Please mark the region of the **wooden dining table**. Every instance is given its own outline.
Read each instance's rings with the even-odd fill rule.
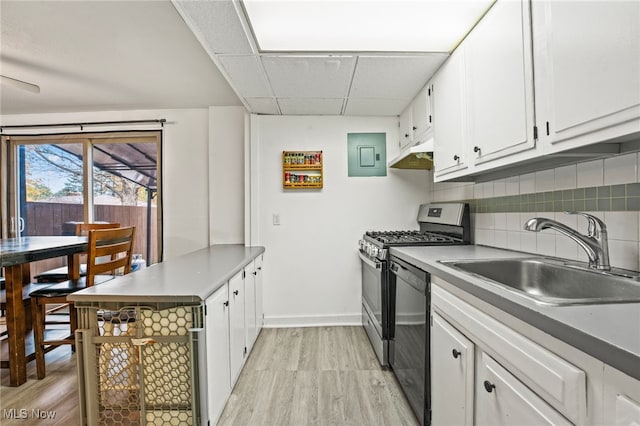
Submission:
[[[23,286],[30,284],[30,262],[59,257],[68,256],[68,267],[71,272],[71,278],[79,278],[80,268],[77,254],[87,251],[87,237],[65,236],[30,236],[24,237],[5,239],[0,239],[0,267],[4,267],[5,279],[6,303],[6,323],[8,336],[9,356],[10,386],[16,387],[26,382],[26,369],[27,359],[25,339],[26,331],[26,315],[23,302]]]

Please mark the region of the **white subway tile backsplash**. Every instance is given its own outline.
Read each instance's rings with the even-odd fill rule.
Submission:
[[[511,250],[513,250],[520,251],[521,249],[521,237],[520,239],[521,232],[517,231],[510,231],[508,232],[507,233],[507,248]]]
[[[574,229],[577,229],[578,223],[578,216],[580,215],[575,215],[569,214],[562,212],[556,212],[555,215],[550,218],[555,218],[555,220]]]
[[[507,222],[506,213],[494,213],[494,229],[499,230],[507,230]]]
[[[494,214],[488,213],[477,213],[475,221],[475,227],[478,229],[486,229],[491,230],[495,229],[494,222]]]
[[[608,238],[614,240],[635,241],[639,241],[639,225],[638,212],[604,212],[604,221],[607,227]]]
[[[494,190],[493,181],[488,181],[490,182],[485,182],[481,184],[483,186],[483,190],[482,190],[484,199],[485,198],[489,198],[494,197]]]
[[[625,269],[638,270],[639,263],[638,252],[638,242],[613,240],[609,240],[609,246],[610,262],[612,266],[623,268]]]
[[[497,180],[493,181],[494,192],[494,196],[496,197],[505,196],[506,194],[506,183],[505,179],[499,179],[501,180]]]
[[[637,153],[632,153],[608,158],[604,160],[604,185],[610,185],[636,182],[637,178]]]
[[[507,196],[520,194],[520,176],[514,176],[506,179],[505,180],[505,186],[506,194]]]
[[[520,213],[506,213],[507,230],[512,231],[522,231],[522,228],[523,224],[521,221],[520,217]]]
[[[490,246],[494,246],[494,229],[481,229],[477,228],[475,232],[476,237],[475,240],[475,244]]]
[[[473,185],[474,200],[475,199],[480,199],[484,198],[484,194],[483,190],[484,188],[483,184],[479,183]]]
[[[574,164],[569,166],[559,167],[555,169],[555,183],[554,190],[575,189],[577,184],[577,166]]]
[[[507,231],[501,230],[495,230],[494,233],[494,246],[500,248],[508,248],[507,243]]]
[[[596,160],[594,161],[590,161],[577,164],[577,188],[600,186],[604,184],[604,160]]]
[[[578,247],[576,242],[569,238],[563,235],[558,233],[555,238],[556,238],[555,245],[556,243],[556,256],[562,258],[572,260],[578,260],[578,250],[583,250]]]
[[[537,253],[537,240],[536,233],[532,232],[522,231],[524,232],[520,232],[520,236],[521,250],[525,252],[532,253]]]
[[[544,170],[535,172],[535,192],[541,192],[550,191],[554,190],[555,178],[554,169],[550,169],[548,170]]]
[[[548,256],[552,256],[552,257],[556,255],[556,239],[554,234],[547,233],[546,231],[542,231],[537,233],[536,240],[537,248],[536,252],[541,255]]]
[[[536,188],[535,181],[535,173],[530,173],[528,174],[520,175],[520,194],[534,193]]]
[[[616,185],[640,181],[640,152],[598,160],[589,161],[482,183],[455,183],[447,185],[438,184],[432,185],[432,197],[438,200],[446,201],[478,199],[573,189],[607,185]],[[532,217],[546,217],[557,221],[586,235],[588,229],[588,221],[580,215],[569,215],[562,212],[537,212],[509,213],[499,212],[497,213],[475,213],[471,215],[471,221],[474,243],[547,256],[555,256],[569,260],[588,261],[585,251],[575,241],[556,231],[549,229],[537,233],[523,230],[524,223]],[[640,211],[588,211],[602,220],[607,224],[609,248],[612,266],[635,270],[640,269]]]

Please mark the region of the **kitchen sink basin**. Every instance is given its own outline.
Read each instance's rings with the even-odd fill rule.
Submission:
[[[519,259],[471,260],[465,261],[443,261],[442,263],[459,270],[476,275],[509,290],[525,296],[539,303],[553,305],[620,303],[640,302],[640,282],[637,275],[629,271],[619,272],[615,271],[607,272],[587,269],[552,259],[536,258]]]

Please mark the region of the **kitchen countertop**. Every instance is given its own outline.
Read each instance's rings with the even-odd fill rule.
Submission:
[[[443,279],[458,288],[484,301],[613,367],[640,381],[640,303],[625,303],[560,306],[550,306],[537,304],[529,299],[504,289],[477,276],[457,270],[438,261],[491,259],[498,258],[520,258],[543,257],[530,254],[486,247],[470,245],[471,246],[427,247],[391,247],[391,254]]]
[[[247,247],[239,245],[215,245],[162,262],[72,294],[67,299],[77,302],[156,302],[197,303],[202,302],[254,259],[265,251],[264,247]]]

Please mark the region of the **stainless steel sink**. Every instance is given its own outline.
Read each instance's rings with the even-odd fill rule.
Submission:
[[[596,304],[615,303],[640,302],[640,283],[634,273],[629,271],[618,271],[604,272],[578,267],[554,259],[534,258],[520,259],[472,260],[466,261],[443,261],[442,263],[459,270],[473,274],[501,286],[506,289],[528,297],[538,303],[553,305]]]

